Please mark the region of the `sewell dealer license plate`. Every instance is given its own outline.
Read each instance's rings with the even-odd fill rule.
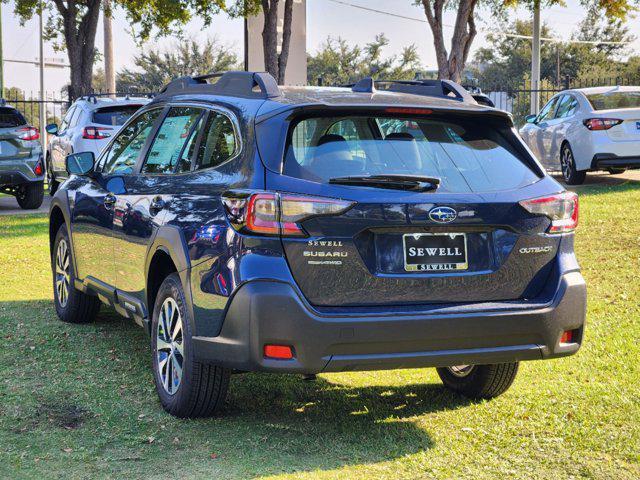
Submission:
[[[466,233],[421,233],[419,234],[403,234],[405,271],[458,271],[468,269]]]

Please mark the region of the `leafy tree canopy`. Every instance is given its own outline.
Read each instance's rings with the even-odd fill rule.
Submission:
[[[320,77],[324,85],[335,85],[352,83],[366,76],[372,76],[376,78],[411,79],[415,77],[415,72],[421,69],[419,56],[416,45],[410,45],[404,48],[400,55],[384,56],[382,51],[390,43],[384,34],[378,34],[371,43],[367,43],[364,47],[357,45],[351,46],[345,39],[328,37],[316,54],[308,55],[307,77],[309,84],[317,84]]]

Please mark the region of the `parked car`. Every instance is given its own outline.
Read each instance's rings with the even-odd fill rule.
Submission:
[[[165,410],[182,418],[210,415],[222,406],[232,371],[257,371],[301,374],[435,366],[446,387],[473,398],[490,398],[502,394],[513,382],[520,362],[575,354],[582,343],[587,293],[572,246],[578,219],[578,198],[547,175],[516,134],[509,114],[447,95],[445,90],[462,88],[447,82],[429,96],[379,91],[368,78],[351,88],[281,87],[266,73],[228,72],[209,83],[213,76],[178,78],[128,121],[95,161],[92,151],[66,157],[70,179],[55,193],[50,212],[50,236],[55,308],[61,321],[82,323],[94,320],[102,301],[143,326],[150,336],[156,389]]]
[[[40,135],[38,129],[30,125],[19,110],[7,104],[3,99],[0,103],[0,192],[15,196],[20,207],[24,209],[36,209],[40,207],[43,201],[44,191],[44,167],[40,142]]]
[[[561,170],[566,183],[572,185],[583,184],[587,171],[606,170],[613,174],[621,173],[630,168],[640,168],[640,87],[626,86],[599,87],[567,90],[557,94],[545,105],[538,115],[531,115],[526,118],[527,122],[520,130],[521,135],[529,147],[548,170]]]
[[[149,102],[149,98],[120,97],[114,98],[91,95],[80,98],[74,102],[67,112],[60,126],[54,123],[47,126],[47,132],[51,135],[47,149],[47,169],[49,188],[51,194],[55,193],[60,183],[67,179],[65,164],[66,155],[76,152],[92,152],[97,156],[119,130],[129,117],[142,106]]]

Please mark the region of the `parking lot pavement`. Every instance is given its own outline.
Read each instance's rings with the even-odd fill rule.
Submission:
[[[11,196],[5,196],[7,195],[0,196],[0,216],[7,215],[19,215],[39,213],[48,213],[51,197],[45,192],[44,200],[42,206],[37,210],[24,210],[19,207],[15,198]]]
[[[615,176],[605,172],[588,173],[584,184],[579,186],[569,186],[567,187],[573,190],[578,190],[582,187],[604,185],[613,186],[622,184],[630,181],[635,182],[640,182],[640,170],[631,170]],[[560,174],[553,174],[554,178],[564,185],[564,183]]]

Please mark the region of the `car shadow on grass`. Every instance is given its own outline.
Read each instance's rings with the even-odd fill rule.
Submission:
[[[334,374],[307,381],[296,375],[249,373],[232,376],[228,400],[222,412],[213,419],[178,420],[163,412],[151,386],[150,351],[146,334],[132,322],[121,319],[113,310],[104,307],[94,323],[83,325],[60,324],[51,308],[43,309],[42,302],[3,302],[4,320],[10,324],[23,324],[16,339],[31,337],[21,349],[27,352],[31,372],[49,372],[49,363],[63,345],[71,364],[82,360],[82,367],[73,364],[68,377],[53,383],[29,374],[16,385],[13,402],[20,403],[19,392],[28,395],[30,407],[14,407],[18,412],[11,423],[11,435],[33,436],[45,429],[58,446],[77,436],[83,449],[124,461],[108,465],[109,474],[126,474],[132,466],[126,458],[136,458],[136,468],[142,468],[151,475],[167,470],[166,453],[171,450],[193,468],[194,477],[203,476],[214,452],[217,464],[229,478],[243,478],[274,474],[338,469],[347,466],[384,462],[425,451],[435,445],[424,425],[425,415],[461,408],[473,403],[444,389],[441,384],[418,383],[399,385],[395,377],[385,386],[383,377],[376,377],[376,386],[361,385],[357,374],[348,374],[348,384],[340,383],[341,376]],[[127,368],[102,371],[99,366],[104,358],[126,361]],[[64,455],[57,448],[41,453],[56,459]],[[101,374],[100,382],[81,382],[80,378],[94,378]],[[38,338],[42,340],[33,352],[28,345]],[[138,439],[155,438],[149,444]],[[33,384],[23,381],[33,377]],[[58,367],[63,376],[66,369]]]

